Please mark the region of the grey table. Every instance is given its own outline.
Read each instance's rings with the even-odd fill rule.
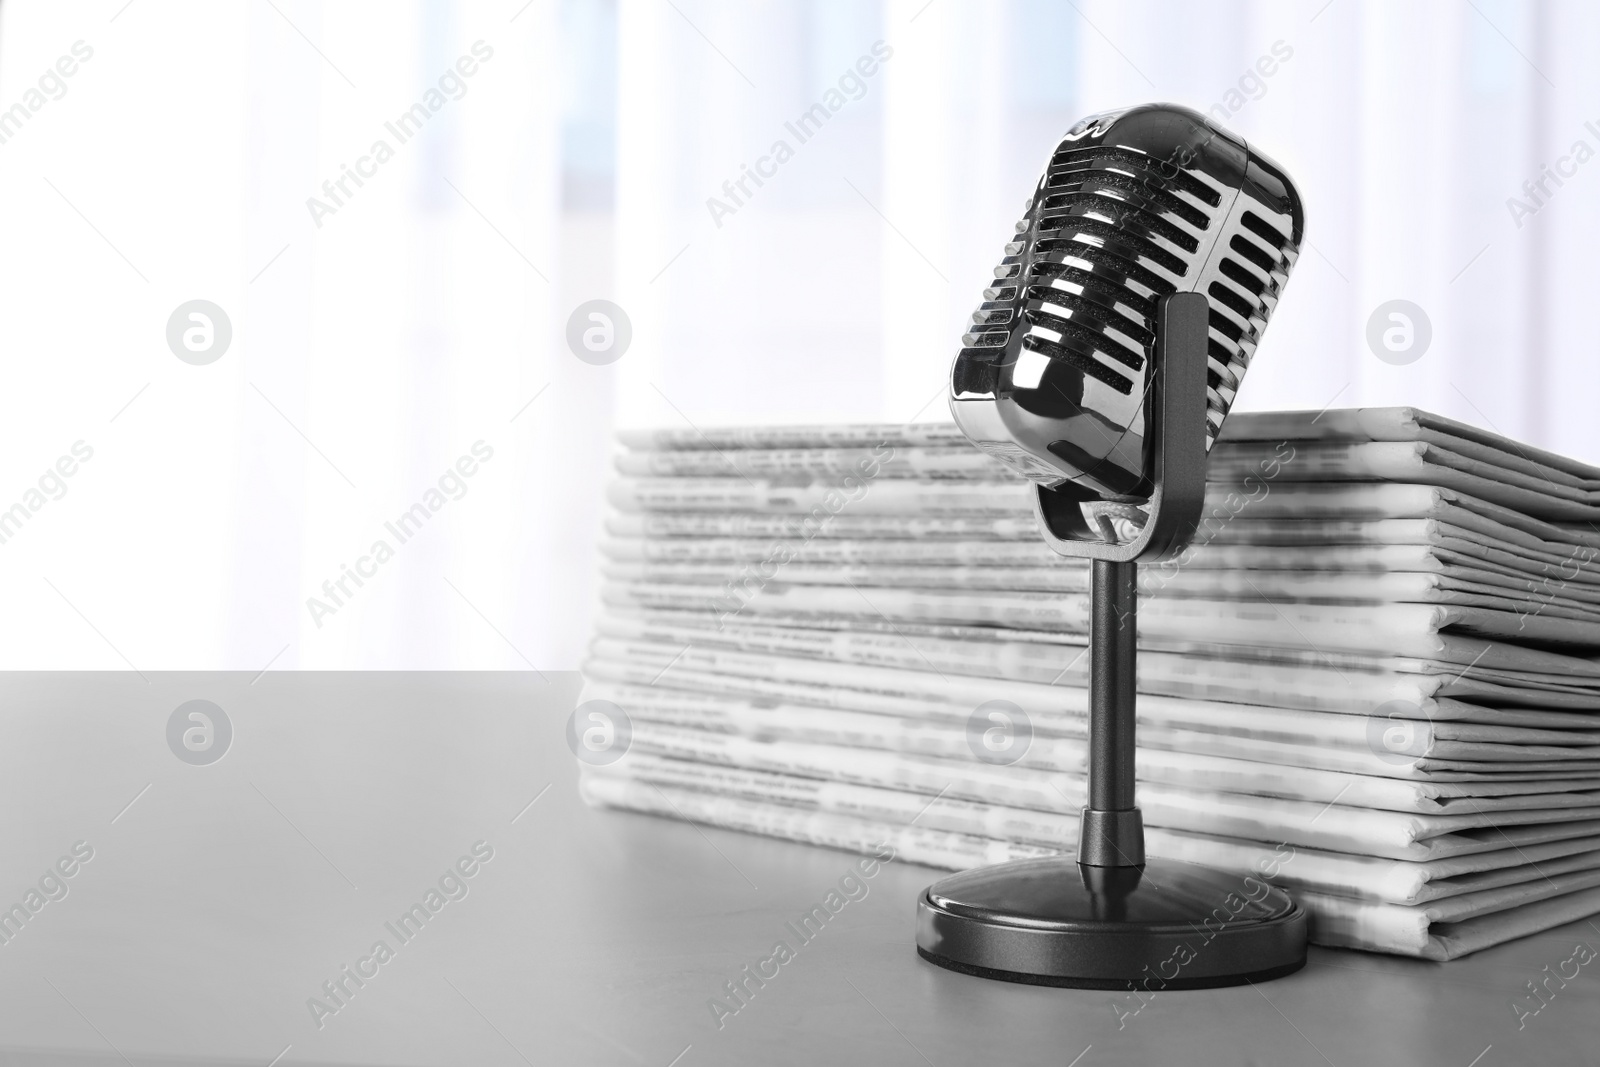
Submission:
[[[563,731],[579,685],[573,674],[271,674],[31,675],[0,676],[1,905],[39,903],[0,950],[0,1063],[609,1064],[689,1067],[730,1063],[1057,1064],[1477,1065],[1600,1062],[1600,960],[1584,969],[1519,1030],[1513,1008],[1528,981],[1600,936],[1583,922],[1446,965],[1315,948],[1305,972],[1259,987],[1163,994],[1119,1020],[1118,994],[1002,985],[938,970],[913,953],[913,900],[936,872],[896,862],[882,866],[840,911],[732,1015],[711,1010],[728,982],[793,937],[787,928],[852,871],[855,856],[583,806]],[[220,750],[222,731],[169,745],[173,711],[197,698],[222,708],[233,732],[219,761],[195,764]],[[390,929],[418,903],[420,932]],[[336,1006],[323,987],[339,979],[348,993]],[[358,987],[346,966],[369,975]]]

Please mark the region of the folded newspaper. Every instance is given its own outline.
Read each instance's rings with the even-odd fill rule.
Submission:
[[[1600,469],[1424,412],[1396,409],[1233,414],[1212,454],[1205,514],[1190,550],[1140,571],[1137,793],[1152,855],[1256,873],[1284,887],[1309,910],[1313,941],[1443,960],[1600,911]],[[1046,549],[1031,518],[1030,489],[944,423],[623,432],[602,558],[604,610],[585,664],[584,708],[625,716],[626,750],[582,764],[588,802],[856,851],[891,843],[905,859],[955,869],[1073,850],[1085,791],[1089,568]],[[987,745],[1001,723],[1003,751]]]

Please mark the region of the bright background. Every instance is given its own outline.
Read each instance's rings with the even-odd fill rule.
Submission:
[[[339,3],[310,0],[0,1],[0,110],[12,107],[80,39],[94,54],[0,149],[0,361],[0,511],[12,505],[79,439],[95,456],[0,551],[0,668],[574,668],[595,602],[595,542],[615,425],[942,418],[942,379],[968,315],[1054,140],[1081,115],[1150,99],[1208,109],[1289,169],[1308,203],[1308,244],[1238,403],[1241,408],[1414,404],[1597,461],[1595,300],[1600,179],[1600,8],[1584,2],[1525,4],[1481,0],[1138,3],[1080,0],[501,0]],[[432,486],[478,440],[495,450],[466,488],[320,627],[305,604]],[[634,327],[631,348],[610,366],[580,362],[563,340],[569,313],[596,297],[619,303]],[[209,366],[183,364],[166,348],[165,323],[179,303],[213,300],[232,318],[232,347]],[[1433,325],[1430,349],[1406,367],[1380,362],[1364,342],[1368,316],[1391,298],[1420,304]],[[384,130],[480,39],[495,52],[417,136],[401,146]],[[785,130],[881,40],[893,54],[805,145]],[[382,136],[396,155],[318,228],[305,203]],[[784,138],[796,153],[730,214],[714,220],[706,202]],[[1533,202],[1523,188],[1548,164],[1568,173]]]

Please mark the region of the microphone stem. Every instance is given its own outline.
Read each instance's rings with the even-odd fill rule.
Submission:
[[[1112,561],[1093,560],[1090,638],[1090,680],[1088,734],[1088,806],[1084,811],[1079,853],[1080,864],[1102,867],[1140,867],[1144,862],[1142,820],[1135,805],[1136,697],[1136,623],[1137,563]]]
[[[1093,603],[1090,639],[1091,681],[1089,720],[1089,807],[1098,810],[1126,810],[1134,808],[1136,724],[1135,713],[1136,675],[1136,564],[1096,560],[1093,564]]]

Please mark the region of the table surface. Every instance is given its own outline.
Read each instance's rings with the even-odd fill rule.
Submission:
[[[1600,968],[1586,968],[1518,1028],[1525,982],[1568,959],[1578,941],[1600,947],[1600,930],[1583,922],[1444,965],[1315,947],[1304,972],[1255,987],[1158,994],[1131,1016],[1117,993],[1018,987],[946,972],[919,960],[913,948],[914,899],[938,871],[890,862],[734,1014],[716,1018],[710,1005],[745,965],[759,962],[855,865],[850,854],[583,806],[563,732],[580,684],[574,674],[103,674],[0,676],[1,908],[20,902],[43,879],[50,894],[0,952],[0,1064],[606,1064],[687,1067],[728,1063],[1015,1064],[1448,1065],[1600,1063]],[[176,708],[198,698],[222,708],[233,731],[224,756],[205,766],[183,761],[168,739]],[[348,965],[371,975],[334,1012],[307,1005]],[[415,902],[438,908],[405,942],[389,929]],[[94,853],[67,878],[45,877],[80,841]],[[475,845],[485,860],[425,898]],[[392,958],[371,956],[381,939]]]

